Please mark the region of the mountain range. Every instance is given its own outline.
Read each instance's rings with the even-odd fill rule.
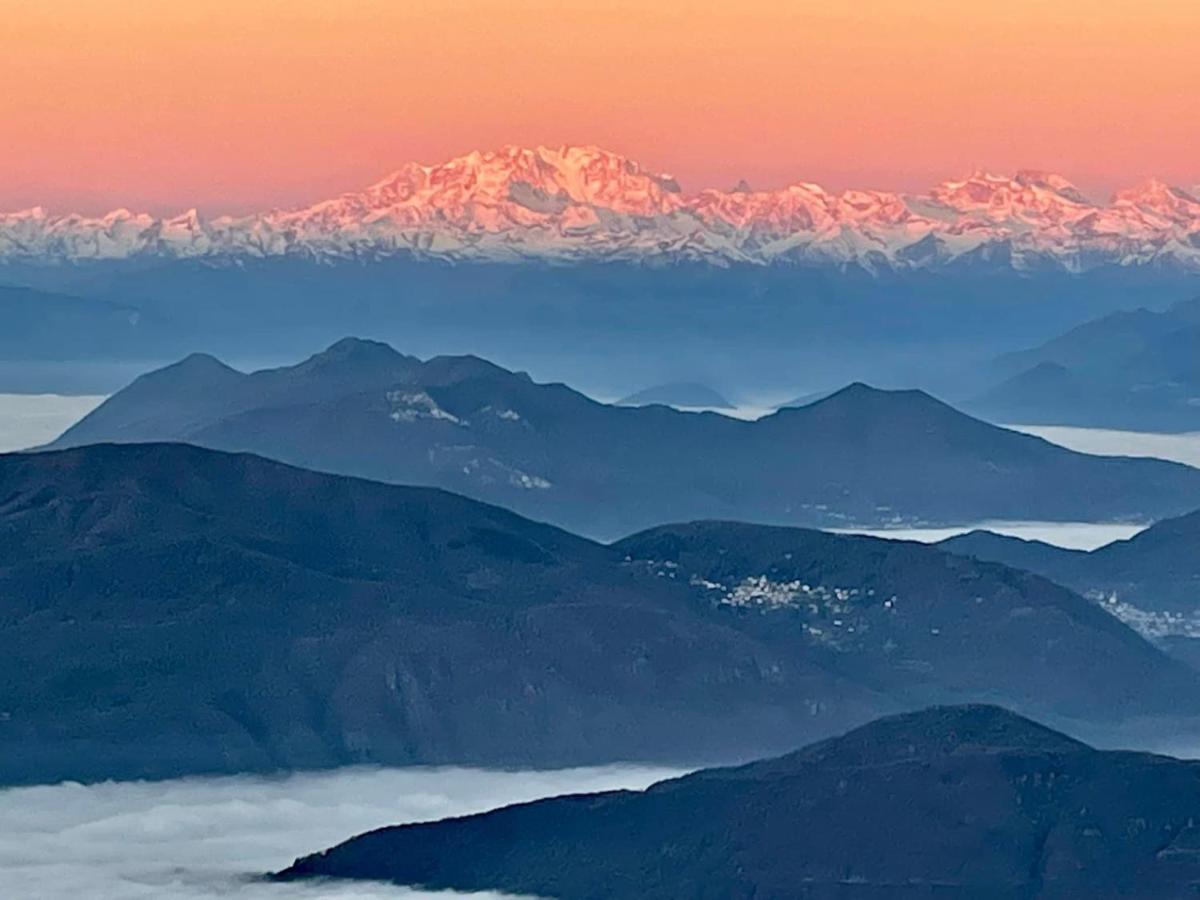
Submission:
[[[634,161],[595,146],[509,147],[473,153],[435,165],[407,164],[368,188],[306,207],[240,216],[205,217],[193,210],[169,218],[118,210],[97,218],[34,209],[0,215],[0,260],[15,262],[196,259],[229,263],[256,258],[301,257],[323,260],[365,260],[400,256],[451,261],[635,261],[655,264],[697,260],[716,265],[785,264],[856,267],[873,272],[937,269],[981,261],[1022,271],[1050,268],[1078,272],[1103,266],[1176,268],[1200,272],[1200,201],[1194,193],[1153,180],[1116,193],[1108,204],[1093,203],[1061,175],[1026,170],[1010,176],[978,172],[912,195],[857,189],[835,194],[803,180],[778,189],[752,190],[746,185],[685,194],[670,176],[649,171]]]
[[[274,879],[353,878],[459,890],[493,890],[571,900],[697,898],[866,900],[941,897],[951,900],[1104,900],[1121,897],[1168,900],[1194,895],[1200,873],[1200,763],[1129,752],[1103,752],[994,706],[934,708],[886,719],[778,758],[734,768],[709,769],[633,791],[557,797],[456,819],[378,829],[297,861]]]
[[[1150,521],[1200,507],[1200,471],[1176,463],[1088,456],[971,418],[920,391],[882,391],[858,383],[802,408],[785,408],[754,422],[710,413],[686,413],[662,406],[626,407],[601,404],[561,384],[542,384],[476,357],[436,357],[423,362],[377,342],[346,338],[298,365],[243,374],[208,355],[195,355],[135,380],[51,444],[55,449],[104,442],[183,441],[220,450],[247,451],[308,468],[391,482],[440,486],[605,540],[665,522],[709,518],[817,526],[955,524],[1005,519]]]
[[[991,700],[1083,727],[1143,740],[1156,726],[1178,736],[1200,712],[1200,674],[1171,659],[1097,605],[1040,577],[916,544],[801,530],[715,523],[662,528],[605,546],[444,491],[381,484],[306,471],[268,460],[174,444],[138,444],[0,456],[0,776],[4,783],[170,777],[205,772],[266,771],[363,763],[552,766],[639,759],[701,762],[775,753],[890,712],[941,702]]]
[[[1057,424],[1153,431],[1200,431],[1200,298],[1176,303],[1164,311],[1141,309],[1117,312],[1081,325],[1033,349],[1007,354],[995,361],[993,369],[1009,377],[969,403],[969,407],[994,420],[1030,424]]]

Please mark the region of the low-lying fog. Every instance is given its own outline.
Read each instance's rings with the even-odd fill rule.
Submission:
[[[0,790],[0,897],[75,900],[82,897],[102,897],[106,900],[196,900],[219,897],[235,900],[308,900],[312,898],[375,900],[465,896],[415,891],[386,885],[276,885],[253,880],[256,875],[284,867],[296,857],[325,848],[361,832],[389,824],[440,819],[548,796],[623,788],[639,789],[680,772],[661,768],[614,766],[539,772],[503,772],[456,768],[354,769],[296,775],[275,779],[248,777],[195,778],[148,783],[65,784]]]
[[[104,396],[66,396],[51,394],[0,394],[0,453],[26,449],[50,442],[81,418],[89,413],[104,400]]]
[[[1018,431],[1039,436],[1054,443],[1082,452],[1099,455],[1145,457],[1154,457],[1200,467],[1200,432],[1171,434],[1136,432],[1063,426],[1035,426],[1013,425],[1008,427]]]

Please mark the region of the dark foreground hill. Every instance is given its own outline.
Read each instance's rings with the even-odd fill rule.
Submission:
[[[380,829],[301,860],[275,877],[284,881],[323,877],[371,879],[457,890],[495,890],[572,900],[679,898],[843,898],[847,900],[943,897],[958,900],[1102,900],[1123,896],[1151,900],[1194,896],[1200,881],[1200,764],[1150,755],[1096,750],[997,707],[967,706],[932,709],[880,721],[783,757],[732,769],[706,770],[639,791],[560,797],[458,819]]]
[[[703,762],[776,752],[890,711],[952,700],[994,699],[1044,715],[1111,728],[1143,727],[1140,717],[1157,717],[1178,732],[1200,711],[1200,678],[1077,595],[1034,576],[913,544],[785,529],[715,524],[662,529],[607,547],[453,494],[312,473],[263,459],[179,445],[98,445],[68,451],[0,457],[0,752],[0,782],[124,778],[372,763],[469,763],[529,766],[635,759]]]
[[[1147,645],[1129,640],[1134,633],[1094,603],[1020,570],[975,563],[964,568],[958,559],[910,542],[850,538],[825,532],[734,523],[705,522],[656,528],[615,543],[614,548],[652,575],[686,584],[697,602],[727,609],[749,633],[827,650],[838,669],[879,690],[907,697],[909,706],[948,700],[999,699],[998,684],[1026,710],[1043,701],[1059,712],[1067,670],[1119,684],[1109,666],[1119,659],[1122,669],[1133,662],[1128,652]],[[1154,715],[1141,697],[1117,687],[1107,700],[1125,716]],[[1149,658],[1125,670],[1132,676]],[[996,653],[1000,646],[1016,652]]]
[[[1173,463],[1087,456],[973,419],[918,391],[887,392],[856,384],[803,408],[785,408],[755,423],[655,406],[635,408],[599,404],[562,385],[542,384],[474,357],[440,357],[423,362],[376,343],[349,339],[294,367],[241,374],[210,357],[196,356],[145,376],[117,394],[54,443],[55,449],[105,441],[182,441],[228,451],[249,451],[296,465],[390,482],[442,487],[606,540],[666,521],[717,518],[797,525],[960,523],[1002,519],[1147,521],[1200,507],[1200,471]]]

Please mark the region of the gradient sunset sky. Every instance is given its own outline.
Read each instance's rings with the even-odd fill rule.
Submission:
[[[1007,171],[1026,166],[1060,171],[1096,197],[1151,174],[1188,186],[1200,182],[1200,17],[1195,0],[739,0],[735,2],[504,0],[0,0],[3,49],[0,64],[0,211],[36,205],[96,213],[119,205],[165,213],[195,205],[209,213],[305,203],[369,184],[407,160],[430,162],[503,144],[597,143],[677,176],[686,189],[733,185],[740,177],[765,188],[804,178],[828,186],[918,189],[978,167]]]

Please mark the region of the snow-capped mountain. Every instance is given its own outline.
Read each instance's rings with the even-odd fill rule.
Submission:
[[[1011,177],[978,172],[916,196],[858,189],[835,194],[803,181],[776,190],[754,191],[743,183],[731,190],[706,189],[687,196],[670,176],[647,171],[629,158],[595,147],[525,148],[510,146],[491,152],[474,152],[435,166],[409,164],[366,189],[303,208],[234,217],[204,218],[193,210],[167,219],[121,209],[99,218],[51,214],[40,208],[0,215],[0,260],[52,263],[139,258],[195,258],[217,262],[256,257],[297,256],[329,261],[406,255],[453,260],[519,261],[629,260],[651,263],[700,259],[714,263],[858,265],[873,271],[933,268],[961,261],[985,260],[1022,269],[1051,266],[1077,272],[1103,265],[1161,265],[1200,271],[1200,200],[1192,192],[1154,180],[1119,192],[1106,204],[1094,204],[1061,175],[1024,170]]]

